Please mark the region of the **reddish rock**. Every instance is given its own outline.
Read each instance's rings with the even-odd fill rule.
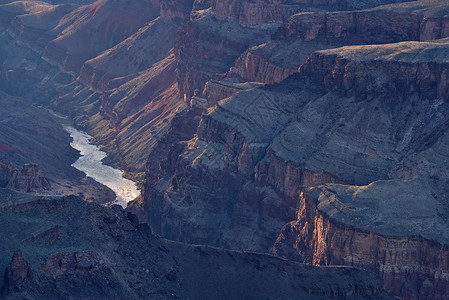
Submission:
[[[384,235],[354,227],[335,220],[332,216],[327,215],[318,208],[319,201],[307,192],[303,192],[298,203],[297,220],[285,225],[272,250],[272,254],[317,265],[349,265],[377,272],[384,279],[384,288],[403,299],[448,299],[447,291],[449,287],[448,275],[449,269],[449,246],[418,236],[392,236]]]
[[[23,194],[11,193],[9,204],[2,204],[0,209],[2,232],[7,230],[13,233],[1,242],[5,252],[12,252],[13,247],[29,237],[31,230],[47,228],[50,222],[61,230],[61,239],[58,245],[28,243],[26,249],[27,263],[19,251],[15,253],[12,261],[6,272],[3,298],[19,299],[74,298],[119,299],[132,298],[138,299],[150,297],[165,299],[167,295],[183,299],[236,298],[241,299],[271,297],[286,298],[350,299],[360,297],[367,299],[392,299],[391,295],[382,290],[382,282],[375,274],[353,268],[330,267],[324,268],[290,262],[268,255],[230,251],[204,246],[195,246],[169,241],[151,234],[147,227],[134,224],[120,206],[108,207],[83,201],[76,197],[29,197],[24,204]],[[22,202],[27,210],[18,210],[16,201]],[[28,221],[29,230],[21,230],[24,220]],[[48,210],[48,206],[59,206],[60,210]],[[31,280],[30,266],[34,267]],[[198,282],[202,282],[202,287],[198,289]]]
[[[240,82],[245,82],[249,81],[254,82],[261,82],[271,84],[280,82],[299,70],[297,68],[278,65],[266,58],[256,54],[250,50],[246,50],[244,54],[241,55],[233,65],[228,73],[228,77],[234,78],[235,76]]]
[[[29,286],[32,279],[32,275],[30,267],[28,263],[23,256],[21,251],[17,249],[14,253],[10,264],[6,270],[4,277],[4,282],[1,291],[3,295],[7,295],[12,292],[20,292],[24,290]]]
[[[41,170],[39,166],[34,164],[25,164],[21,171],[15,170],[12,172],[11,177],[7,185],[7,187],[14,190],[23,192],[27,192],[47,190],[51,190],[49,179],[41,176]]]
[[[124,6],[120,1],[112,0],[105,1],[97,1],[91,5],[83,6],[66,15],[59,21],[58,25],[51,29],[48,33],[57,36],[53,40],[49,42],[43,53],[43,57],[52,61],[60,65],[64,70],[77,73],[80,69],[83,62],[98,55],[99,53],[116,45],[131,35],[147,22],[152,20],[159,15],[159,2],[156,0],[152,1],[146,0],[133,1],[131,5]],[[89,32],[95,32],[95,34],[89,34]]]
[[[125,77],[128,81],[138,76],[138,73],[147,69],[157,62],[162,60],[173,47],[176,27],[158,18],[144,26],[131,36],[112,48],[104,52],[98,56],[85,62],[81,70],[78,80],[99,92],[103,92],[113,88],[117,88],[117,83],[112,81]]]

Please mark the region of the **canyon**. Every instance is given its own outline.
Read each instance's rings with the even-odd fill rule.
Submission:
[[[127,3],[112,0],[86,1],[2,1],[0,5],[1,76],[0,187],[38,194],[51,194],[55,189],[103,204],[115,196],[111,191],[71,167],[79,155],[69,147],[71,137],[39,105],[69,116],[75,127],[93,136],[92,142],[108,154],[105,163],[122,170],[127,178],[137,182],[142,193],[123,210],[80,201],[77,197],[41,197],[0,190],[11,201],[1,211],[21,218],[21,212],[38,212],[46,226],[24,232],[22,240],[48,244],[44,252],[33,254],[33,244],[22,247],[17,239],[3,252],[1,268],[7,269],[2,292],[14,297],[29,295],[38,299],[53,280],[52,298],[68,296],[63,280],[71,280],[74,286],[92,281],[99,287],[90,286],[79,297],[100,293],[119,298],[130,297],[193,298],[210,297],[215,290],[219,299],[274,297],[297,298],[378,299],[392,295],[407,299],[447,299],[449,290],[447,169],[449,74],[449,4],[441,0],[397,1],[356,1],[138,0]],[[97,246],[105,233],[110,247],[99,253],[95,246],[69,250],[68,234],[76,229],[97,232],[89,237]],[[63,220],[83,211],[87,216],[71,225]],[[188,277],[206,283],[203,295]],[[224,265],[215,278],[208,263]],[[249,291],[236,282],[250,280],[253,288]],[[344,265],[369,271],[347,268],[323,267],[331,265]],[[329,275],[329,287],[323,281],[316,279]],[[18,271],[20,284],[10,278]],[[111,264],[113,258],[129,268]],[[54,209],[56,217],[43,212]],[[116,283],[109,291],[105,283]],[[172,259],[163,256],[173,252]]]

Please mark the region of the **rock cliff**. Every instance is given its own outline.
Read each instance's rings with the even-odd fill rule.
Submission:
[[[370,0],[366,1],[326,0],[298,0],[288,1],[284,0],[278,1],[267,1],[259,0],[255,1],[235,0],[224,0],[226,1],[213,0],[211,6],[216,12],[216,18],[221,21],[225,20],[231,17],[239,19],[240,23],[245,26],[254,26],[268,23],[285,21],[290,16],[301,11],[330,10],[350,10],[373,7],[378,5],[399,2],[405,2],[400,0],[390,0],[384,1]]]
[[[79,81],[101,92],[117,87],[108,85],[114,79],[124,77],[128,77],[129,80],[137,76],[137,73],[149,68],[155,63],[163,59],[174,46],[174,39],[176,27],[170,24],[164,22],[159,18],[141,28],[135,33],[117,45],[109,49],[98,56],[84,63],[79,76]]]
[[[34,191],[51,190],[51,185],[49,179],[41,176],[41,170],[39,166],[34,164],[25,164],[20,171],[18,170],[14,170],[11,175],[11,178],[6,187],[15,190],[27,193]]]
[[[1,289],[2,297],[13,292],[19,292],[22,290],[26,289],[32,279],[31,269],[27,261],[25,260],[21,251],[17,250],[13,255],[10,266],[5,270],[4,284]]]
[[[216,20],[213,9],[206,9],[208,10],[195,11],[190,15],[190,20],[180,27],[175,44],[175,53],[178,60],[177,74],[180,91],[186,101],[190,99],[194,94],[195,90],[203,90],[204,85],[208,80],[213,79],[218,74],[227,72],[232,63],[249,47],[259,44],[269,39],[269,35],[274,31],[277,25],[270,25],[262,28],[246,28],[241,26],[236,19],[232,19],[221,22]]]
[[[190,11],[192,3],[188,1],[165,2],[161,7],[157,1],[149,2],[141,1],[130,7],[115,1],[98,1],[86,6],[50,5],[28,5],[24,2],[12,3],[0,7],[5,15],[5,32],[3,38],[8,43],[18,42],[23,46],[5,47],[6,72],[5,87],[12,94],[28,97],[34,97],[36,101],[53,107],[76,120],[77,125],[95,136],[97,143],[101,144],[105,150],[111,153],[110,162],[129,172],[130,176],[141,177],[145,162],[154,145],[165,132],[176,110],[185,104],[179,99],[175,71],[177,62],[171,50],[174,45],[175,33],[181,17]],[[70,52],[84,52],[85,56],[76,58],[70,54],[67,59],[47,56],[47,51],[56,43],[70,48]],[[96,32],[112,41],[106,42],[97,37],[84,34],[91,26],[96,26]],[[13,52],[23,53],[25,60],[13,59]],[[81,42],[75,48],[70,44],[77,36]],[[76,68],[71,70],[65,67],[65,63],[73,64]],[[70,72],[72,77],[59,71],[58,67]],[[75,18],[79,22],[72,26],[69,21]],[[94,44],[91,48],[85,37],[91,39]],[[70,32],[60,38],[61,30]],[[36,91],[47,91],[42,95],[36,95]],[[49,65],[45,60],[57,65],[56,67]],[[43,80],[43,71],[49,73]],[[8,38],[7,31],[14,39]],[[9,85],[15,90],[9,90]],[[164,15],[156,18],[160,14]]]
[[[446,13],[449,6],[439,1],[427,1],[423,2],[409,2],[382,6],[364,10],[341,12],[304,12],[293,15],[277,29],[271,40],[263,44],[248,49],[233,65],[227,76],[242,81],[258,81],[268,83],[280,82],[298,69],[314,51],[333,48],[348,45],[377,44],[393,43],[403,41],[421,41],[445,38],[449,36],[449,19]]]
[[[376,182],[366,186],[355,187],[351,186],[329,185],[304,191],[299,199],[297,220],[285,225],[272,251],[279,256],[319,265],[350,265],[377,272],[383,279],[385,288],[404,299],[447,299],[448,283],[447,279],[448,263],[447,259],[449,250],[447,242],[445,213],[439,214],[441,204],[424,189],[417,191],[423,186],[415,183],[390,181],[392,182]]]
[[[118,1],[111,0],[107,1],[97,1],[92,4],[87,6],[83,6],[64,16],[54,28],[48,33],[57,36],[47,44],[43,53],[43,57],[60,65],[64,70],[77,73],[84,61],[95,57],[103,51],[108,49],[116,45],[131,35],[147,22],[153,20],[159,13],[159,5],[158,1],[134,1],[125,7]]]
[[[59,122],[47,110],[36,107],[26,100],[0,92],[0,124],[0,187],[8,187],[15,190],[40,194],[62,194],[71,193],[78,194],[86,198],[92,198],[101,202],[109,201],[113,195],[112,191],[88,178],[81,172],[70,166],[79,158],[79,153],[70,146],[71,139],[69,134],[64,130]]]

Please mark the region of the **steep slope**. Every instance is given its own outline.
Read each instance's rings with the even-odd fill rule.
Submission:
[[[427,183],[416,181],[377,181],[367,186],[328,185],[307,190],[301,195],[298,205],[298,219],[285,226],[275,245],[273,250],[277,255],[318,265],[347,265],[359,267],[380,273],[384,281],[384,288],[404,299],[447,299],[447,292],[449,285],[447,278],[449,267],[447,259],[449,249],[447,237],[447,212],[441,199],[432,192]]]
[[[159,13],[159,5],[158,1],[134,1],[125,7],[119,1],[110,0],[106,1],[99,1],[87,6],[83,6],[62,18],[56,27],[50,30],[49,34],[56,36],[46,47],[43,54],[43,57],[55,62],[62,66],[64,70],[69,71],[78,72],[83,62],[88,59],[95,57],[101,52],[114,46],[132,34],[147,22],[153,20]]]
[[[7,14],[15,13],[16,17],[12,21],[10,32],[20,41],[43,53],[44,58],[60,66],[64,71],[77,74],[85,61],[95,57],[104,51],[116,45],[134,33],[147,22],[151,21],[158,16],[160,11],[158,0],[150,1],[144,0],[134,1],[125,8],[120,1],[108,0],[100,0],[88,5],[51,5],[45,3],[21,1],[4,5],[0,8]]]
[[[172,24],[165,22],[158,18],[139,29],[136,33],[132,35],[116,46],[104,52],[98,56],[84,63],[79,77],[79,81],[100,91],[104,91],[108,89],[115,88],[107,85],[111,80],[120,77],[125,77],[129,80],[137,73],[150,67],[156,62],[160,61],[174,46],[174,39],[176,27]]]
[[[447,241],[428,234],[447,230],[447,188],[446,153],[448,121],[447,40],[431,41],[448,35],[447,4],[440,0],[418,1],[359,11],[334,11],[365,8],[387,3],[383,1],[194,1],[136,1],[127,6],[124,1],[100,0],[85,6],[22,2],[0,6],[1,39],[0,56],[4,59],[1,88],[12,94],[32,97],[50,104],[74,118],[79,126],[95,135],[95,141],[112,154],[109,161],[124,168],[135,178],[141,178],[146,167],[146,175],[142,197],[129,206],[158,233],[175,240],[267,252],[282,231],[273,249],[274,253],[316,264],[344,263],[357,265],[378,272],[385,280],[385,287],[405,298],[445,298],[447,263],[426,261],[424,257],[436,258],[446,251]],[[23,283],[31,281],[24,255],[17,253],[12,260],[23,267]],[[424,40],[428,41],[349,47],[311,53],[316,50],[346,45],[390,43],[403,40]],[[402,258],[386,259],[387,254],[396,255],[402,242],[412,251]],[[359,232],[367,232],[370,251],[356,248],[361,239]],[[393,211],[379,209],[392,204],[381,200],[382,194],[398,199]],[[317,187],[317,192],[308,198],[300,192],[306,187]],[[328,183],[334,183],[332,196],[320,197]],[[414,222],[407,222],[405,217],[389,222],[403,209]],[[328,246],[341,244],[352,246],[339,253]],[[44,61],[49,61],[72,75],[64,74]],[[176,272],[165,272],[167,280],[176,279]],[[255,81],[280,84],[238,83],[234,81]],[[9,34],[23,46],[8,46],[12,40]],[[348,208],[349,198],[357,202],[352,211]],[[369,216],[379,212],[375,219],[358,212],[365,210]],[[110,295],[121,295],[118,288]],[[377,201],[380,207],[367,205]],[[323,227],[323,220],[331,220]]]
[[[0,257],[0,266],[6,270],[3,276],[2,297],[7,299],[30,298],[42,298],[51,299],[92,297],[97,298],[125,298],[129,299],[154,298],[170,299],[177,298],[192,299],[209,298],[232,299],[240,298],[257,299],[264,297],[298,299],[393,299],[383,292],[379,278],[368,272],[350,268],[320,268],[293,263],[269,256],[250,253],[230,252],[203,246],[191,246],[167,241],[152,235],[147,225],[135,225],[133,215],[128,215],[119,207],[108,208],[85,202],[75,197],[45,198],[13,193],[0,188],[0,225],[6,230],[1,230],[0,239],[3,244]]]
[[[179,109],[185,108],[185,103],[180,98],[175,78],[175,71],[176,61],[172,53],[168,53],[167,57],[156,63],[150,68],[144,71],[137,77],[104,94],[101,98],[102,113],[93,116],[86,122],[79,122],[80,125],[85,126],[96,136],[96,140],[103,145],[105,150],[111,153],[110,159],[117,162],[128,171],[138,173],[144,170],[145,163],[154,146],[167,131],[171,121]]]
[[[20,2],[1,6],[4,16],[12,20],[10,26],[5,20],[4,45],[3,56],[5,60],[6,77],[2,86],[10,93],[30,98],[47,106],[51,106],[74,118],[79,126],[93,134],[104,149],[112,154],[109,162],[127,171],[133,176],[138,176],[144,169],[146,159],[153,147],[164,134],[177,109],[183,107],[184,102],[180,100],[175,80],[176,61],[171,50],[174,45],[175,31],[182,15],[191,9],[192,4],[187,1],[175,1],[160,8],[158,3],[136,2],[131,8],[115,1],[98,1],[88,6],[53,6],[46,4],[32,6],[25,2]],[[45,55],[62,30],[69,30],[71,35],[65,34],[61,41],[70,41],[79,35],[82,48],[78,51],[93,53],[94,58],[84,61],[87,56],[73,63],[81,70],[79,76],[76,70],[69,70],[63,66],[70,58],[63,63]],[[97,56],[100,48],[105,49],[113,44],[85,34],[85,30],[95,25],[98,34],[121,42]],[[107,24],[125,22],[126,16],[135,15],[135,9],[140,11],[126,27],[116,30]],[[49,65],[45,60],[57,63],[65,70],[72,73],[72,77]],[[8,37],[8,31],[23,47],[14,45],[14,40]],[[144,16],[149,22],[139,29],[143,22],[138,16]],[[12,53],[23,53],[24,59],[20,59]],[[77,23],[69,26],[69,21],[76,17]],[[159,10],[162,17],[152,20],[153,16],[159,15]],[[89,39],[96,43],[90,48]],[[115,18],[119,13],[121,19],[117,22]],[[38,52],[27,51],[27,46]],[[7,43],[12,43],[13,47],[6,47]],[[148,12],[153,6],[158,8]],[[43,59],[38,57],[43,51]],[[46,91],[42,95],[35,92]],[[15,17],[10,17],[14,13],[19,15]],[[79,78],[73,82],[74,76]],[[50,73],[43,77],[44,72]],[[70,11],[64,14],[64,9]],[[83,17],[89,15],[88,19]]]

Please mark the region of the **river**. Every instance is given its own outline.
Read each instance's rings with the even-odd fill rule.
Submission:
[[[105,152],[100,150],[97,146],[90,143],[92,137],[86,133],[78,130],[71,126],[64,125],[65,130],[70,134],[73,139],[71,146],[80,152],[81,156],[72,166],[81,171],[98,182],[110,188],[116,195],[116,202],[113,203],[125,207],[129,201],[134,200],[140,193],[135,183],[134,182],[123,177],[123,172],[110,166],[103,164],[102,160],[108,155]]]

